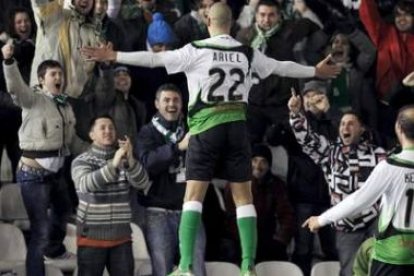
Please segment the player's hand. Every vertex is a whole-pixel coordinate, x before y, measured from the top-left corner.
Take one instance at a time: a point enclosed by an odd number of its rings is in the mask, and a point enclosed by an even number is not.
[[[191,136],[189,132],[185,135],[185,136],[178,144],[178,148],[180,151],[184,151],[188,149],[189,140]]]
[[[317,77],[325,79],[334,78],[338,75],[339,75],[342,70],[342,67],[334,64],[330,64],[331,62],[331,55],[328,55],[325,59],[319,62],[315,67],[315,77]]]
[[[404,78],[403,83],[405,86],[414,87],[414,71],[412,72]]]
[[[98,61],[102,62],[109,61],[115,61],[116,59],[116,53],[112,48],[112,44],[107,43],[109,44],[105,45],[101,44],[97,47],[93,47],[87,46],[83,47],[80,49],[81,53],[85,60],[90,61]]]
[[[316,233],[321,227],[318,221],[318,216],[312,216],[308,218],[302,225],[303,228],[308,227],[311,232]]]
[[[297,94],[294,88],[291,88],[291,91],[292,95],[288,102],[288,107],[291,112],[295,114],[297,114],[300,112],[302,105],[302,101],[301,97]]]
[[[12,58],[14,53],[14,46],[12,42],[12,40],[9,40],[1,49],[4,60]]]

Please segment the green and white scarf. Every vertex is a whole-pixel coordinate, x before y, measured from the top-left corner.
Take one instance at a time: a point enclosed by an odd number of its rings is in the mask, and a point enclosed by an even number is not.
[[[164,136],[166,140],[175,144],[183,138],[185,133],[185,129],[181,117],[177,123],[178,124],[175,130],[175,131],[170,130],[165,127],[162,123],[163,118],[162,120],[161,116],[157,113],[152,119],[152,123],[153,125],[157,130],[159,132]]]
[[[267,40],[277,32],[281,28],[282,24],[281,22],[280,22],[270,29],[266,31],[265,31],[261,29],[260,28],[256,22],[255,25],[254,24],[257,33],[253,40],[252,41],[250,46],[254,49],[258,49],[262,52],[266,51],[267,44]]]

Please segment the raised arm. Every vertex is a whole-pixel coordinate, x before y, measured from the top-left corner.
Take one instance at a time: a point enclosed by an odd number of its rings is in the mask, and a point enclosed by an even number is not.
[[[46,0],[31,0],[32,7],[34,14],[36,23],[39,29],[40,28],[44,28],[45,26],[50,24],[50,22],[54,22],[54,21],[59,19],[62,15],[63,10],[64,0],[52,0],[54,1]]]
[[[367,36],[363,32],[358,29],[356,29],[348,36],[351,43],[357,48],[359,52],[356,61],[358,67],[362,72],[366,73],[371,67],[375,60],[376,56],[376,48]]]
[[[382,18],[378,10],[378,7],[375,0],[362,0],[360,5],[359,12],[360,18],[369,36],[376,47],[378,47],[379,42],[380,38],[382,32],[386,26],[385,22]]]
[[[99,75],[97,78],[94,90],[95,106],[98,112],[108,112],[111,106],[115,102],[116,94],[114,82],[114,73],[112,67],[100,64],[99,69]]]
[[[7,90],[7,91],[11,96],[16,105],[18,105],[23,108],[30,108],[34,101],[36,95],[24,81],[18,68],[16,60],[13,57],[14,47],[11,43],[7,43],[1,48],[4,59],[3,64],[3,69]]]
[[[300,96],[296,95],[292,91],[292,96],[288,103],[288,107],[290,111],[290,118],[289,122],[296,138],[298,142],[301,146],[303,151],[317,164],[321,166],[325,173],[329,168],[329,152],[330,144],[328,139],[322,135],[318,134],[311,129],[305,116],[302,111],[302,102]]]

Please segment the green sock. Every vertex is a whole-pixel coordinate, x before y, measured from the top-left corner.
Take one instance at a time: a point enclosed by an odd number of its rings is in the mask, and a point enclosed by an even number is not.
[[[239,233],[241,245],[242,254],[242,258],[241,271],[247,271],[250,267],[254,266],[255,256],[256,258],[257,240],[257,220],[255,216],[247,216],[245,217],[238,217],[237,222]]]
[[[198,231],[199,226],[201,222],[201,213],[196,211],[187,211],[183,210],[180,223],[179,230],[179,238],[180,244],[179,242],[180,256],[181,256],[180,261],[179,268],[184,272],[189,271],[193,263],[193,256],[196,238]]]

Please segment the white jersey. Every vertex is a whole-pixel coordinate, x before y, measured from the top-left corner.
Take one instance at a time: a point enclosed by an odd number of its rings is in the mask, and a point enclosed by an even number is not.
[[[155,54],[147,52],[134,52],[130,53],[118,52],[117,57],[118,62],[134,65],[151,67],[164,66],[169,74],[184,72],[187,78],[189,93],[188,117],[190,132],[195,135],[219,124],[246,119],[245,106],[248,100],[248,94],[254,82],[267,77],[271,74],[295,78],[309,78],[315,76],[315,67],[305,66],[289,61],[278,61],[270,58],[258,51],[242,44],[230,36],[225,34],[194,42],[176,50],[163,52]]]
[[[255,72],[259,78],[265,78],[272,73],[274,66],[274,62],[262,54],[252,53],[253,57],[248,57],[246,50],[252,48],[244,46],[239,42],[228,35],[221,35],[188,44],[182,48],[174,51],[167,52],[163,56],[164,62],[166,69],[169,74],[184,72],[188,80],[188,86],[190,93],[190,105],[200,93],[203,102],[207,103],[228,102],[240,101],[247,102],[248,93],[252,84],[252,72]]]
[[[379,233],[374,248],[374,258],[386,263],[397,264],[414,264],[414,150],[403,150],[400,154],[394,155],[386,160],[380,162],[375,168],[363,186],[358,190],[346,198],[341,202],[324,213],[319,218],[319,222],[322,226],[337,221],[342,218],[351,216],[360,212],[365,208],[372,205],[381,197],[380,215],[379,224]]]
[[[391,222],[395,229],[414,232],[414,213],[413,209],[414,183],[414,151],[405,151],[379,163],[375,168],[365,183],[361,188],[327,211],[320,216],[319,221],[322,226],[336,221],[341,218],[351,216],[361,211],[368,206],[373,205],[381,196],[381,212],[379,226],[379,231],[382,232]]]

